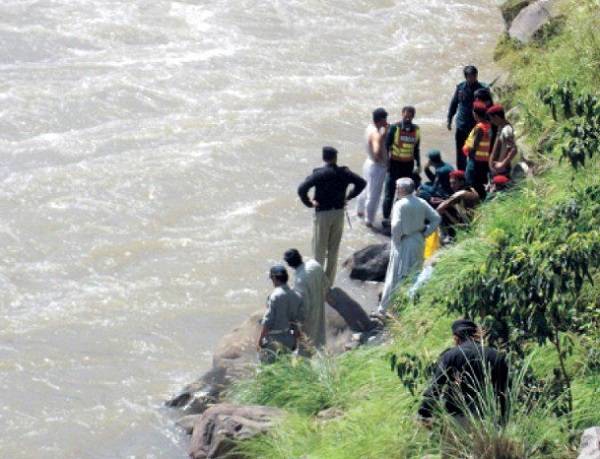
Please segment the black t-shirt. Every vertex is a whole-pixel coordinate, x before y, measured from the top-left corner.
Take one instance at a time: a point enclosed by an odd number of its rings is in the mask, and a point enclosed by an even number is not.
[[[312,174],[306,178],[302,184],[298,187],[298,194],[303,203],[308,207],[313,207],[308,195],[309,190],[313,187],[315,188],[314,198],[319,204],[315,211],[323,211],[337,209],[343,209],[346,200],[350,200],[359,195],[366,185],[365,180],[344,166],[339,167],[333,164],[329,164],[322,167],[314,169]],[[348,195],[346,195],[347,187],[351,184],[354,186]]]
[[[508,368],[504,356],[494,349],[483,346],[476,342],[469,340],[444,352],[439,359],[430,385],[424,394],[424,399],[419,410],[419,414],[424,417],[431,417],[433,408],[437,401],[443,396],[444,406],[449,413],[455,415],[464,414],[464,408],[468,408],[472,413],[478,413],[478,400],[487,381],[491,383],[504,413],[506,402],[506,393],[508,385]]]

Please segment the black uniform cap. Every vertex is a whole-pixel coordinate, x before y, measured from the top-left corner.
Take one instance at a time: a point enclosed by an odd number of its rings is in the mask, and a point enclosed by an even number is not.
[[[270,276],[275,277],[281,276],[283,275],[287,275],[287,271],[285,267],[284,266],[280,264],[276,264],[270,268]]]
[[[460,319],[453,322],[451,328],[453,334],[461,338],[466,338],[475,336],[478,332],[478,328],[477,324],[470,320],[466,319]]]

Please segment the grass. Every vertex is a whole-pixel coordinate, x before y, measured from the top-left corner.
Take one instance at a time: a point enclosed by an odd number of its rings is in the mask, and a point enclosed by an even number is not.
[[[431,432],[418,426],[414,419],[420,398],[411,394],[390,369],[389,358],[392,353],[412,352],[427,361],[434,361],[440,352],[451,345],[450,324],[455,318],[440,305],[468,275],[473,266],[483,266],[500,239],[516,238],[536,222],[540,209],[546,211],[571,199],[589,200],[584,207],[593,210],[598,203],[577,193],[577,189],[600,181],[597,160],[589,163],[587,169],[575,171],[565,162],[559,164],[556,156],[545,156],[545,162],[551,165],[544,174],[527,180],[509,194],[481,206],[477,220],[470,230],[460,234],[455,245],[443,249],[431,278],[412,301],[401,294],[394,302],[399,318],[391,327],[393,339],[383,346],[358,349],[335,358],[323,356],[307,361],[288,358],[268,367],[262,367],[252,379],[240,383],[232,389],[229,398],[239,403],[255,403],[282,407],[290,413],[270,434],[241,443],[238,448],[247,456],[254,458],[393,459],[420,458],[427,454],[437,457],[439,453],[439,437],[437,431]],[[600,27],[597,0],[564,1],[563,26],[553,35],[549,33],[525,47],[504,39],[499,42],[500,63],[511,71],[511,81],[507,89],[499,92],[505,105],[518,106],[521,113],[516,132],[526,133],[526,143],[533,152],[541,153],[550,133],[560,127],[537,97],[539,89],[560,80],[572,79],[578,88],[597,94],[600,77],[600,37],[595,33]],[[600,360],[595,367],[589,357],[600,341],[599,317],[588,324],[582,324],[583,335],[574,335],[574,349],[566,364],[575,376],[573,385],[575,437],[567,431],[564,420],[549,412],[549,405],[515,405],[514,417],[495,444],[513,448],[514,457],[549,458],[568,458],[577,456],[571,446],[578,432],[588,426],[600,424],[600,369]],[[557,363],[553,347],[530,344],[532,355],[530,365],[536,377],[549,380]],[[592,283],[585,286],[579,301],[585,301],[596,314],[600,304],[600,290]],[[498,438],[498,429],[491,424],[479,426],[479,430],[486,439]],[[329,420],[320,419],[316,414],[326,408],[337,408],[342,415]],[[417,394],[425,387],[421,381]],[[497,458],[502,456],[493,454],[485,457]],[[471,452],[477,447],[470,442]]]

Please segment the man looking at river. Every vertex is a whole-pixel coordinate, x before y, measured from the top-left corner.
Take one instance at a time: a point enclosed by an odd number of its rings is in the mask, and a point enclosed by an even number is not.
[[[337,269],[337,259],[344,226],[344,215],[346,203],[360,194],[366,186],[366,181],[346,167],[337,165],[337,149],[327,146],[322,148],[323,167],[314,169],[312,174],[305,179],[298,188],[298,195],[305,206],[315,209],[315,214],[313,228],[313,252],[315,260],[324,267],[327,260],[325,271],[329,280],[329,286],[333,285]],[[312,199],[307,195],[311,187],[315,189]],[[347,195],[347,189],[350,184],[354,186]]]
[[[297,249],[289,249],[284,254],[284,259],[287,264],[295,270],[294,289],[301,295],[303,302],[303,318],[302,329],[303,335],[307,341],[300,344],[300,352],[308,354],[308,348],[313,347],[317,349],[324,348],[326,341],[325,300],[326,293],[329,289],[328,284],[328,280],[321,266],[315,260],[309,259],[304,261],[301,255]]]
[[[386,274],[384,288],[381,301],[378,310],[378,314],[385,314],[394,293],[402,279],[420,269],[423,265],[424,251],[424,240],[437,229],[441,221],[439,214],[424,200],[414,195],[415,187],[413,180],[409,178],[402,178],[397,181],[396,186],[398,199],[393,206],[391,225],[391,245],[390,258]]]

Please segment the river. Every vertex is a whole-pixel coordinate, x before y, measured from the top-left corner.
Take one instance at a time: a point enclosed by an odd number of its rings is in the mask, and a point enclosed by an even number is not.
[[[0,458],[184,458],[188,440],[174,427],[172,415],[161,403],[210,365],[210,353],[221,335],[263,304],[269,289],[267,269],[290,246],[309,254],[312,215],[296,198],[295,187],[320,161],[320,148],[327,143],[340,149],[340,162],[360,172],[363,159],[363,133],[373,108],[385,106],[396,121],[402,105],[414,104],[423,133],[422,148],[440,147],[451,153],[453,138],[444,127],[446,107],[464,64],[478,63],[483,82],[495,76],[490,56],[503,24],[493,0],[247,0],[183,1],[153,0],[2,0],[0,10]],[[354,219],[353,229],[345,228],[341,259],[376,238]],[[360,289],[341,269],[337,282],[370,308],[375,305],[375,289]]]

